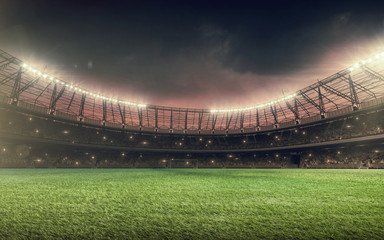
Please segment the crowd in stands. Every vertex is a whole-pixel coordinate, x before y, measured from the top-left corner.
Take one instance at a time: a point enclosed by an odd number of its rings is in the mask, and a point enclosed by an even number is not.
[[[281,168],[295,166],[306,168],[383,168],[384,162],[380,149],[374,149],[369,152],[363,151],[339,151],[335,154],[322,151],[315,153],[309,153],[307,149],[296,154],[280,152],[274,150],[256,154],[226,154],[222,156],[211,154],[179,155],[171,154],[172,150],[226,150],[230,153],[231,150],[242,149],[255,149],[302,145],[381,134],[384,128],[384,108],[379,108],[368,111],[364,111],[333,119],[326,119],[320,122],[283,129],[277,129],[270,131],[228,135],[193,135],[183,134],[135,132],[98,126],[92,126],[78,122],[69,122],[50,116],[40,116],[0,106],[0,132],[25,137],[32,137],[70,143],[74,145],[78,144],[125,147],[137,150],[131,152],[104,150],[87,150],[79,147],[76,151],[58,146],[50,148],[36,144],[12,144],[5,141],[1,154],[0,166],[59,167],[179,167],[245,167],[249,168],[260,167],[272,167]],[[169,149],[169,153],[160,154],[156,153],[142,153],[139,149]]]
[[[209,150],[216,149],[243,149],[264,148],[297,145],[324,142],[349,138],[379,134],[383,133],[384,127],[384,111],[375,111],[357,115],[351,115],[347,117],[315,123],[315,124],[265,132],[253,133],[237,135],[208,135],[168,134],[132,132],[116,129],[84,125],[77,123],[70,123],[47,117],[38,117],[4,109],[0,109],[0,131],[41,138],[77,143],[131,147],[138,148],[177,149],[192,149],[201,150],[205,149]]]
[[[354,146],[349,148],[331,151],[323,152],[325,151],[304,154],[299,167],[306,168],[356,168],[360,169],[377,168],[384,168],[384,154],[383,147],[377,146],[368,146],[364,145],[359,147]]]
[[[357,168],[361,169],[370,168],[384,168],[384,147],[381,145],[363,146],[359,147],[353,146],[342,148],[337,147],[328,149],[320,149],[313,151],[304,151],[296,152],[284,151],[249,153],[223,154],[210,154],[196,153],[192,154],[178,153],[150,153],[128,152],[114,150],[92,149],[88,149],[54,146],[47,146],[40,144],[24,144],[22,145],[2,142],[0,145],[0,167],[22,167],[77,168],[152,168],[299,168]]]

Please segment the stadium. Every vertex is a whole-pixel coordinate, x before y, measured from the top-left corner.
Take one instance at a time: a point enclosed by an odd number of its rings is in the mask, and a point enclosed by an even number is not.
[[[255,177],[266,172],[248,172],[244,169],[239,172],[207,172],[197,168],[318,168],[378,169],[384,167],[383,147],[384,141],[384,115],[383,67],[384,53],[380,53],[298,91],[293,94],[269,103],[240,109],[221,109],[217,110],[178,108],[133,103],[92,93],[33,68],[12,55],[1,51],[1,149],[1,168],[164,168],[190,168],[192,172],[178,170],[174,172],[141,172],[125,172],[136,177],[149,174],[148,178],[157,181],[172,174],[179,175],[168,181],[205,186],[199,181],[206,181],[207,176],[222,178],[227,175],[228,179],[244,174]],[[96,233],[90,233],[89,226],[84,226],[73,233],[54,227],[47,232],[14,230],[19,236],[45,238],[55,235],[66,238],[122,238],[250,238],[249,234],[258,234],[257,238],[273,237],[278,238],[299,238],[296,232],[284,230],[276,232],[269,226],[263,230],[250,228],[243,232],[238,229],[243,225],[235,219],[235,228],[218,232],[211,227],[225,228],[223,223],[216,223],[202,231],[195,228],[187,229],[182,224],[173,232],[174,222],[152,228],[146,221],[135,228],[109,230],[112,226],[100,227]],[[322,237],[350,238],[354,224],[347,225],[345,232],[339,229],[320,234],[319,230],[307,231],[303,238]],[[379,229],[371,232],[364,228],[358,234],[358,238],[380,238]],[[372,216],[378,225],[382,224],[382,205],[379,201]],[[333,172],[300,173],[288,171],[285,181],[296,174],[323,177]],[[376,178],[382,188],[382,172],[369,173],[370,185]],[[70,174],[96,174],[92,178],[101,174],[110,174],[113,179],[119,172],[75,172]],[[15,174],[53,174],[48,181],[58,181],[55,172],[28,172]],[[184,193],[178,197],[174,211],[186,202]],[[150,190],[156,192],[155,196],[163,194],[169,187]],[[3,238],[16,237],[10,232],[4,231]],[[193,224],[202,224],[203,220],[198,219]],[[279,176],[279,172],[273,172],[266,175],[275,175]],[[188,222],[191,211],[183,220]],[[195,199],[189,206],[200,203]],[[338,182],[334,176],[327,176]],[[123,179],[115,180],[122,184]],[[340,173],[349,175],[354,172]],[[213,203],[221,200],[214,198]],[[113,191],[124,191],[119,188]],[[382,189],[377,194],[383,194]]]
[[[151,3],[131,1],[118,3],[93,1],[56,3],[43,0],[19,3],[15,1],[0,2],[0,239],[384,239],[384,93],[383,13],[379,4],[333,2],[331,8],[328,2],[259,3],[231,2],[178,3],[170,1]]]
[[[2,79],[1,84],[2,104],[1,108],[2,167],[72,167],[183,168],[258,168],[384,168],[384,160],[382,150],[384,125],[383,120],[384,101],[383,80],[383,66],[384,52],[374,55],[309,86],[299,90],[288,96],[255,106],[233,109],[202,109],[180,108],[134,103],[93,93],[35,69],[12,55],[1,52]]]

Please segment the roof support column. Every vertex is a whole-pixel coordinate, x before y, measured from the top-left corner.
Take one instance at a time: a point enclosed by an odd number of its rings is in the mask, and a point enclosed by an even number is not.
[[[107,101],[105,98],[102,102],[103,108],[103,118],[102,125],[105,126],[107,119]]]
[[[318,88],[319,107],[321,119],[324,119],[325,117],[325,107],[322,94],[321,92],[320,85]]]
[[[22,72],[22,68],[20,67],[17,73],[17,75],[15,79],[15,81],[10,98],[10,102],[9,103],[13,105],[17,105],[19,100],[19,93],[21,81]]]
[[[357,93],[355,87],[355,85],[351,77],[351,75],[350,74],[348,78],[349,82],[350,90],[352,101],[352,106],[354,111],[358,110],[360,106],[360,105]]]

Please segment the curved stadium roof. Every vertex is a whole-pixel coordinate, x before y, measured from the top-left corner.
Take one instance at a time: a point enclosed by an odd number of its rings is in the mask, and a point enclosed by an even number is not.
[[[124,127],[130,129],[153,131],[198,132],[235,132],[273,129],[277,127],[294,125],[300,122],[307,122],[322,118],[336,111],[351,111],[358,108],[363,103],[384,96],[383,86],[384,78],[384,52],[359,62],[347,69],[342,70],[324,79],[284,97],[271,102],[234,109],[211,109],[179,108],[130,102],[126,100],[101,95],[79,87],[72,83],[58,79],[53,76],[35,69],[27,63],[5,52],[0,50],[0,94],[6,97],[4,101],[17,103],[19,107],[27,108],[64,118],[82,121],[89,123],[119,128]]]

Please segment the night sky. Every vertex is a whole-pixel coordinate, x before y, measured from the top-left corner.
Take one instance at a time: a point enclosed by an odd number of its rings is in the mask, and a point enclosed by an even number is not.
[[[277,1],[253,2],[163,1],[146,2],[140,1],[52,1],[34,0],[28,1],[0,0],[0,48],[36,67],[43,69],[65,80],[108,96],[118,96],[127,100],[150,104],[207,108],[248,106],[261,103],[290,94],[299,89],[349,66],[359,59],[384,50],[384,4],[365,1],[359,3],[323,1]]]

